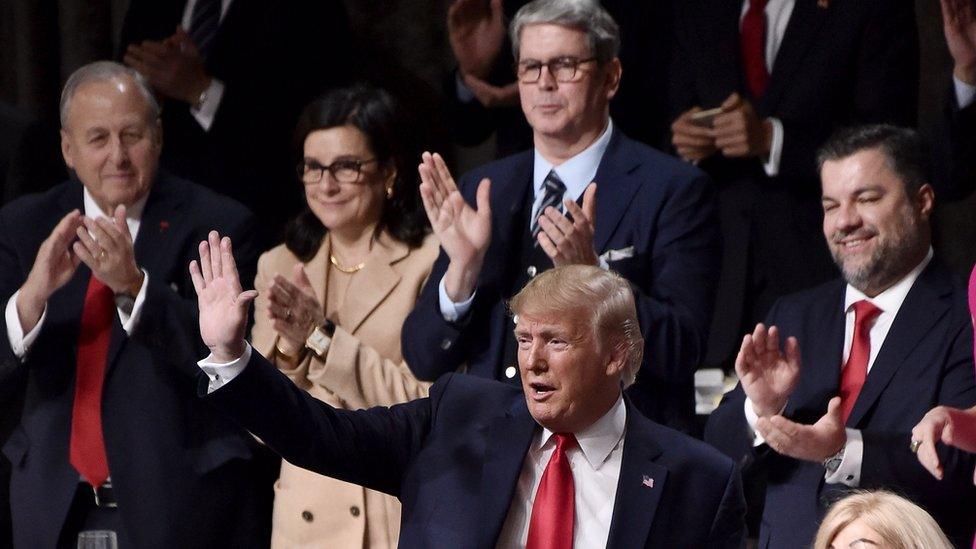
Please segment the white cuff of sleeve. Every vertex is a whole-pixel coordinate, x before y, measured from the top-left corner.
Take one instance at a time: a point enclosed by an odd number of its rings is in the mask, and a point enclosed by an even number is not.
[[[768,158],[763,163],[763,168],[766,174],[770,177],[774,177],[778,174],[779,170],[784,138],[784,130],[782,122],[776,118],[769,118],[773,128],[770,150]]]
[[[968,107],[976,98],[976,85],[971,85],[964,82],[954,76],[953,79],[954,86],[957,103],[960,109]]]
[[[127,313],[122,308],[117,308],[118,314],[123,328],[129,337],[137,326],[141,315],[147,292],[147,288],[149,284],[149,277],[148,273],[145,269],[141,269],[143,273],[143,282],[139,292],[136,296],[131,312]]]
[[[465,301],[458,303],[453,302],[448,296],[446,290],[443,276],[438,286],[439,294],[439,308],[444,319],[449,322],[454,322],[465,315],[470,310],[476,291]]]
[[[253,349],[249,343],[245,341],[245,351],[241,357],[229,363],[218,363],[212,361],[212,353],[202,360],[198,361],[198,365],[201,369],[209,378],[208,394],[217,390],[237,377],[244,369],[247,365],[252,355]]]
[[[40,332],[46,317],[46,306],[40,318],[37,323],[30,332],[24,334],[17,310],[16,304],[20,291],[19,289],[10,297],[5,310],[5,318],[8,340],[11,346],[12,351],[19,360],[23,360],[32,345],[37,338]]]
[[[215,78],[211,78],[211,82],[205,93],[205,98],[199,108],[191,108],[190,112],[196,120],[205,131],[209,131],[214,121],[218,109],[221,102],[225,87],[224,83]]]
[[[858,430],[845,428],[847,439],[844,448],[844,454],[841,462],[838,468],[833,474],[825,475],[825,483],[832,484],[843,484],[847,486],[857,488],[860,483],[860,477],[863,460],[864,447],[862,433]]]
[[[758,416],[754,410],[751,400],[747,397],[744,404],[744,409],[745,417],[753,438],[753,447],[757,447],[765,443],[764,439],[756,429],[756,425],[758,421]]]
[[[456,71],[455,74],[456,94],[459,101],[463,103],[473,103],[476,99],[474,93],[470,90],[464,82],[460,71]]]

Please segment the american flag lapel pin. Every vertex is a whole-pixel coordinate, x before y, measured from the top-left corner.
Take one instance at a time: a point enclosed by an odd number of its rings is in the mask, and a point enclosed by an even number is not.
[[[642,484],[644,486],[648,488],[653,488],[654,486],[654,479],[651,477],[647,475],[643,475]]]
[[[169,221],[165,220],[161,220],[159,223],[159,228],[161,233],[165,232],[169,229],[170,225]]]

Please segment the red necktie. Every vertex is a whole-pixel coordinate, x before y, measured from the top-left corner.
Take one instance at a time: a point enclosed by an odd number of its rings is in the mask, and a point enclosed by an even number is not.
[[[115,306],[113,292],[95,276],[91,276],[85,299],[78,341],[75,394],[73,408],[70,442],[70,462],[86,481],[97,487],[102,485],[109,476],[108,466],[101,421],[101,399]]]
[[[846,363],[841,374],[840,393],[841,399],[842,419],[845,424],[866,380],[867,370],[871,349],[870,330],[876,318],[883,311],[866,300],[862,300],[854,303],[855,321],[851,349]]]
[[[761,99],[765,92],[769,81],[769,74],[766,67],[765,50],[766,21],[765,8],[768,0],[749,0],[749,7],[741,23],[740,38],[741,55],[748,87],[753,97],[757,100]]]
[[[574,508],[574,481],[567,453],[570,448],[576,445],[576,438],[571,434],[555,434],[556,447],[546,467],[539,485],[533,505],[528,534],[526,549],[573,549]]]

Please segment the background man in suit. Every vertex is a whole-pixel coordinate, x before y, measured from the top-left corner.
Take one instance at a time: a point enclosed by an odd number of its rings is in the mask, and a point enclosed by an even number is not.
[[[737,547],[742,543],[743,511],[738,474],[733,463],[705,444],[646,420],[623,395],[622,388],[634,381],[643,348],[630,284],[617,274],[592,266],[573,265],[550,270],[531,281],[513,300],[523,390],[472,376],[449,374],[433,385],[429,397],[388,408],[351,412],[330,407],[298,388],[243,340],[248,306],[256,291],[241,292],[229,240],[213,231],[190,269],[199,298],[201,335],[212,354],[198,363],[205,373],[200,386],[209,401],[298,466],[397,495],[403,504],[400,547],[422,547]]]
[[[938,172],[937,181],[941,184],[939,196],[958,198],[968,195],[976,186],[976,8],[970,0],[941,0],[944,33],[949,51],[953,59],[952,89],[947,94],[943,115],[934,133],[932,141],[935,157],[934,165]]]
[[[909,447],[911,427],[932,407],[941,404],[965,408],[976,403],[972,331],[965,295],[942,264],[932,259],[929,222],[934,197],[921,141],[912,130],[880,125],[845,130],[823,146],[819,158],[823,190],[823,233],[844,278],[778,300],[764,323],[744,338],[735,366],[741,382],[709,420],[705,438],[750,469],[764,469],[767,481],[760,547],[801,547],[809,544],[828,504],[852,488],[884,488],[901,492],[927,509],[956,544],[968,546],[973,536],[972,510],[976,495],[972,480],[974,457],[959,452],[943,454],[948,482],[936,482],[918,463]]]
[[[689,0],[676,3],[674,64],[671,73],[672,143],[680,157],[698,164],[718,182],[723,242],[723,270],[709,345],[708,363],[722,363],[734,353],[738,336],[762,319],[776,298],[829,280],[837,274],[817,230],[820,223],[819,187],[814,159],[816,149],[840,126],[869,123],[915,124],[918,83],[918,42],[913,0]],[[695,121],[691,118],[703,109],[721,108],[720,115]]]
[[[254,273],[255,253],[248,243],[251,221],[244,207],[184,180],[156,172],[162,138],[158,106],[149,87],[135,71],[111,61],[84,65],[69,78],[61,100],[62,150],[66,164],[78,176],[42,194],[23,197],[0,210],[0,288],[4,309],[4,337],[0,338],[0,382],[6,384],[26,376],[21,420],[2,450],[12,464],[11,497],[15,547],[74,547],[79,530],[108,529],[116,531],[121,547],[259,547],[268,543],[270,513],[270,482],[258,475],[252,456],[253,439],[194,398],[194,369],[181,365],[202,348],[193,329],[195,320],[185,268],[201,235],[215,225],[241,237],[241,260],[245,270]]]
[[[403,356],[419,379],[432,380],[465,364],[470,373],[519,385],[515,341],[505,302],[536,274],[554,265],[575,264],[601,265],[623,274],[633,285],[646,347],[644,368],[630,394],[637,408],[655,421],[690,430],[694,414],[693,371],[702,358],[717,278],[718,231],[711,187],[703,173],[624,136],[609,118],[609,101],[615,96],[621,73],[617,25],[595,2],[538,0],[523,7],[512,22],[510,33],[519,62],[519,93],[523,112],[533,130],[534,149],[488,164],[463,176],[459,191],[439,155],[424,155],[421,192],[442,251],[414,310],[403,325]]]

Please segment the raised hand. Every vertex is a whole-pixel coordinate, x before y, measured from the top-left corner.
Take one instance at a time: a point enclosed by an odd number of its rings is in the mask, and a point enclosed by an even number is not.
[[[272,321],[272,325],[279,336],[279,347],[289,355],[297,355],[304,347],[306,339],[316,326],[322,326],[325,322],[323,307],[318,300],[302,265],[298,264],[294,267],[290,280],[279,274],[275,276],[268,290],[268,309],[266,313]]]
[[[841,415],[840,397],[833,397],[829,403],[827,413],[812,425],[800,424],[787,419],[780,415],[759,418],[756,428],[768,445],[778,453],[797,459],[821,463],[838,452],[846,444],[846,433]]]
[[[515,106],[519,104],[518,85],[517,81],[501,86],[495,86],[480,78],[472,74],[464,74],[463,79],[465,84],[483,106],[487,108],[503,107],[508,106]]]
[[[548,207],[539,218],[540,229],[537,239],[541,247],[552,260],[555,266],[576,264],[599,265],[599,258],[593,245],[594,224],[596,204],[596,183],[591,183],[584,192],[582,208],[569,198],[564,200],[566,211],[573,217],[572,221],[552,207]]]
[[[73,252],[71,244],[78,228],[82,226],[80,210],[73,210],[62,218],[45,241],[41,244],[30,272],[20,291],[16,305],[19,318],[24,334],[34,328],[42,315],[49,297],[69,281],[80,263],[78,256]]]
[[[473,292],[491,239],[491,211],[489,202],[490,182],[487,178],[479,183],[476,196],[477,211],[471,207],[461,195],[442,157],[438,154],[425,152],[422,156],[422,162],[418,168],[422,182],[420,188],[423,204],[435,234],[450,259],[450,264],[445,275],[445,289],[453,302],[465,301]]]
[[[139,44],[130,44],[122,60],[125,64],[135,69],[145,77],[155,90],[164,95],[194,105],[202,93],[210,85],[211,77],[206,71],[205,62],[197,47],[183,29],[178,27],[174,34],[162,41],[144,41]]]
[[[143,273],[135,262],[133,242],[125,218],[125,206],[118,205],[111,221],[103,218],[93,219],[86,217],[81,218],[84,226],[76,229],[78,239],[73,245],[73,251],[91,270],[96,277],[116,293],[130,293],[134,295],[138,293],[143,280]]]
[[[795,337],[788,337],[785,343],[785,353],[780,350],[778,327],[773,326],[768,329],[761,323],[756,326],[754,333],[745,335],[734,365],[743,389],[751,401],[755,412],[761,418],[779,414],[785,406],[788,398],[795,388],[799,375],[801,364],[799,344]]]
[[[482,80],[487,77],[500,53],[505,37],[505,24],[501,0],[457,0],[449,7],[447,25],[450,44],[459,64],[459,69],[462,74],[471,74]]]
[[[189,266],[190,275],[198,298],[200,331],[202,339],[211,351],[215,362],[226,363],[236,360],[243,355],[245,348],[245,333],[248,315],[248,304],[258,295],[255,290],[242,291],[230,238],[221,236],[215,231],[211,231],[207,240],[200,243],[199,248],[200,261],[192,260]]]
[[[970,85],[976,85],[976,14],[971,0],[941,0],[944,33],[948,47],[954,61],[954,73],[955,77]]]
[[[672,136],[671,141],[678,155],[686,161],[696,162],[704,159],[714,154],[717,150],[711,128],[701,126],[692,122],[691,116],[703,109],[697,106],[680,115],[671,125]]]
[[[751,103],[734,92],[721,106],[724,112],[714,118],[712,133],[715,140],[715,146],[727,157],[767,157],[771,149],[772,135],[773,131],[771,122],[760,119]]]
[[[944,474],[935,446],[939,442],[956,447],[971,453],[976,452],[976,407],[964,410],[943,406],[939,406],[929,411],[923,418],[912,430],[912,441],[918,441],[917,456],[920,462],[932,475],[941,480]]]

